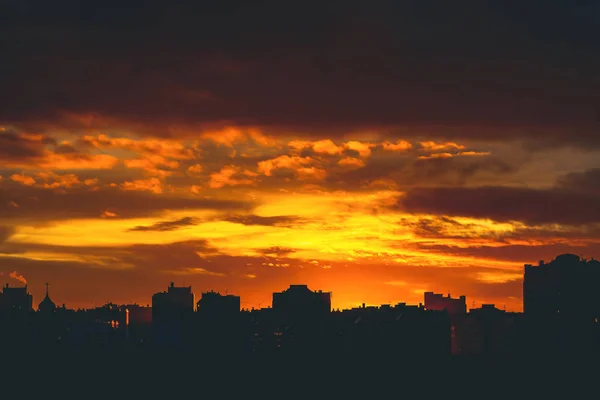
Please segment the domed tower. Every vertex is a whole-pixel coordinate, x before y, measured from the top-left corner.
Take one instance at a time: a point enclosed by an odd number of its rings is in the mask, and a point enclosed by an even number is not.
[[[54,312],[56,308],[56,306],[54,302],[50,299],[48,289],[49,285],[50,284],[46,283],[46,293],[45,297],[40,303],[38,307],[38,311],[47,313]]]

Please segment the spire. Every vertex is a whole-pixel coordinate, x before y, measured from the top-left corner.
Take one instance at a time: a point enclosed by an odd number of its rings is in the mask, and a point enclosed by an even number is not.
[[[45,283],[46,289],[46,295],[45,297],[39,305],[38,308],[39,311],[48,312],[53,312],[56,308],[56,306],[49,296],[49,283]]]

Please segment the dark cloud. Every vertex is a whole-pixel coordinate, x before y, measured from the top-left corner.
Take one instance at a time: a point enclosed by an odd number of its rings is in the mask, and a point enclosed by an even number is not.
[[[303,219],[299,217],[295,216],[271,216],[267,217],[255,215],[232,215],[222,219],[229,222],[231,222],[246,225],[276,226],[292,226],[295,224],[303,221]]]
[[[5,132],[0,132],[0,161],[10,161],[32,159],[41,156],[43,151],[43,145],[47,144],[47,140],[41,141],[33,140],[19,135],[13,131],[9,130]]]
[[[147,191],[123,191],[116,188],[101,188],[97,190],[91,190],[84,188],[77,188],[64,192],[14,185],[10,187],[0,187],[0,218],[14,219],[19,218],[37,220],[53,220],[79,218],[96,218],[102,216],[107,211],[119,218],[130,218],[156,215],[168,210],[197,209],[210,209],[226,211],[239,210],[248,210],[252,208],[252,204],[244,201],[212,199],[166,195],[156,195]]]
[[[409,213],[426,213],[479,218],[488,218],[498,221],[520,221],[531,225],[553,223],[572,225],[600,222],[599,197],[589,193],[569,191],[557,188],[545,189],[535,189],[516,187],[439,187],[435,188],[416,188],[409,191],[399,201],[398,206]]]
[[[555,223],[569,225],[578,225],[586,229],[588,233],[597,231],[597,227],[589,225],[600,222],[600,209],[597,205],[600,201],[600,174],[598,169],[592,169],[581,172],[570,173],[558,178],[554,187],[539,189],[522,187],[494,186],[470,187],[417,187],[408,191],[399,200],[397,206],[408,212],[434,214],[449,216],[462,216],[478,218],[488,218],[498,221],[519,221],[532,225]],[[434,223],[433,229],[438,229],[440,225]]]
[[[568,253],[573,254],[578,254],[588,258],[600,255],[600,243],[594,243],[576,246],[564,243],[556,243],[554,244],[546,244],[537,246],[529,245],[484,246],[470,247],[465,247],[438,245],[423,246],[423,250],[434,253],[439,253],[462,256],[467,256],[481,258],[482,260],[489,259],[519,262],[524,264],[527,263],[535,264],[538,260],[552,260],[556,255]]]
[[[570,190],[573,190],[586,193],[592,193],[600,197],[600,168],[595,168],[580,172],[573,172],[561,177],[557,181],[557,186]]]
[[[1,226],[0,224],[0,245],[3,243],[15,233],[15,228],[10,226]]]
[[[402,226],[408,226],[412,228],[415,234],[424,238],[445,238],[466,239],[476,237],[485,237],[489,238],[491,236],[489,232],[484,233],[478,232],[473,229],[475,225],[461,223],[452,218],[442,216],[438,217],[419,218],[416,222],[411,222],[404,219],[400,222]],[[445,232],[449,228],[451,229],[450,233]]]
[[[293,248],[289,248],[276,246],[259,250],[260,253],[267,255],[274,255],[277,257],[285,257],[297,251]]]
[[[195,218],[189,217],[186,217],[176,220],[158,222],[154,224],[146,226],[137,226],[130,229],[130,231],[169,231],[176,230],[182,227],[189,226],[197,225],[199,221]]]
[[[368,4],[355,0],[277,2],[273,1],[133,2],[48,2],[36,0],[1,4],[0,34],[3,58],[11,61],[0,65],[0,84],[9,95],[0,98],[0,120],[25,126],[47,126],[48,122],[76,126],[131,125],[142,121],[157,134],[169,134],[168,126],[224,121],[269,127],[294,127],[296,132],[382,126],[417,126],[439,135],[501,139],[531,135],[548,142],[597,145],[600,56],[595,39],[599,35],[598,4],[590,1],[514,2],[468,0],[459,4],[440,0],[416,1],[377,0]],[[60,120],[71,114],[95,114],[96,118]]]
[[[509,163],[493,156],[458,156],[446,158],[436,158],[422,159],[416,158],[419,154],[414,151],[408,151],[400,154],[387,154],[375,153],[367,162],[366,166],[359,169],[332,174],[328,178],[328,182],[334,185],[342,185],[348,187],[362,186],[368,188],[370,184],[382,179],[391,179],[399,186],[403,188],[415,186],[432,186],[447,185],[458,186],[480,182],[488,182],[500,179],[518,170],[518,166]]]
[[[417,159],[412,169],[411,182],[435,182],[448,183],[460,185],[464,184],[471,178],[479,174],[502,176],[515,171],[516,167],[510,165],[506,162],[496,157],[478,156],[454,156],[456,157],[443,158]]]
[[[404,227],[410,227],[416,235],[422,238],[435,239],[460,239],[463,244],[469,244],[470,239],[477,242],[473,248],[475,252],[486,247],[481,245],[481,239],[485,239],[489,244],[494,258],[510,258],[514,256],[512,249],[520,246],[529,248],[529,251],[534,252],[544,247],[539,244],[543,242],[545,246],[572,247],[580,248],[596,245],[600,236],[600,224],[592,223],[564,226],[547,225],[535,227],[522,227],[516,226],[512,229],[504,231],[491,228],[486,230],[485,225],[460,222],[455,219],[445,216],[429,216],[420,218],[416,220],[403,218],[400,223]],[[425,249],[436,249],[436,246],[430,243],[425,245]],[[469,252],[472,247],[463,247],[459,251]],[[517,243],[528,243],[528,245],[513,245]],[[445,245],[440,245],[439,248],[445,248]],[[502,257],[501,252],[507,253]]]
[[[579,233],[567,232],[553,232],[535,230],[513,232],[514,237],[543,237],[547,239],[552,236],[559,237],[566,235],[573,237],[580,233],[584,237],[597,237],[598,228],[595,224],[600,221],[600,169],[594,168],[585,171],[570,173],[558,178],[554,187],[539,189],[520,187],[451,187],[415,188],[408,191],[398,202],[398,206],[408,212],[438,214],[449,216],[462,216],[478,218],[488,218],[498,221],[519,221],[532,225],[556,223],[580,227]],[[440,228],[439,219],[426,226],[424,230]]]

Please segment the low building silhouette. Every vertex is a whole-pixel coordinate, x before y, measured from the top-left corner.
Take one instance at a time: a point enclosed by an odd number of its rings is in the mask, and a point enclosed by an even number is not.
[[[3,311],[8,312],[23,312],[27,313],[33,311],[33,296],[27,291],[27,284],[23,287],[10,287],[8,282],[3,289],[2,294],[2,301]]]
[[[450,321],[447,311],[428,310],[422,305],[408,305],[404,303],[399,303],[394,306],[386,304],[379,306],[364,306],[334,313],[336,337],[334,343],[340,353],[369,357],[374,355],[392,357],[442,357],[449,356],[451,352],[450,333]]]
[[[273,293],[272,312],[274,327],[273,333],[278,351],[305,353],[312,351],[318,353],[326,344],[329,331],[332,293],[320,290],[314,291],[309,289],[307,285],[291,285],[287,290]]]
[[[325,315],[331,311],[331,304],[332,296],[331,292],[323,292],[322,290],[314,291],[310,290],[307,285],[290,285],[289,288],[281,292],[273,293],[272,307],[275,313],[278,313],[297,316],[304,315]]]
[[[463,295],[458,298],[452,298],[449,293],[446,297],[442,294],[437,294],[433,292],[424,292],[424,305],[427,310],[431,310],[446,311],[450,314],[463,314],[467,313],[466,296]]]
[[[453,341],[455,345],[453,349],[453,354],[464,356],[488,356],[513,355],[520,350],[519,331],[521,313],[515,313],[496,308],[494,304],[483,304],[480,308],[471,309],[468,314],[453,317]]]
[[[197,304],[197,312],[203,315],[234,315],[239,313],[241,308],[241,300],[239,296],[229,294],[225,295],[222,295],[218,292],[210,291],[208,292],[203,292],[200,299]]]

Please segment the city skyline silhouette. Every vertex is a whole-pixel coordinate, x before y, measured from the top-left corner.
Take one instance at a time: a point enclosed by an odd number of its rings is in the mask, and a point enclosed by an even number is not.
[[[244,309],[239,295],[205,290],[197,301],[192,286],[177,286],[172,281],[165,290],[152,294],[150,306],[108,303],[98,307],[76,310],[56,305],[51,298],[47,282],[45,296],[36,308],[27,285],[15,288],[6,283],[0,295],[0,342],[45,350],[92,349],[186,349],[206,357],[286,354],[293,357],[302,354],[319,354],[381,357],[393,355],[416,358],[460,356],[513,357],[536,357],[542,354],[557,354],[590,355],[600,351],[600,299],[597,288],[600,283],[600,263],[594,259],[587,260],[573,254],[561,254],[551,260],[523,266],[523,312],[508,312],[491,304],[468,308],[468,298],[463,295],[456,297],[433,292],[423,292],[423,301],[417,304],[402,302],[372,306],[364,303],[349,309],[336,309],[332,307],[333,292],[318,289],[312,290],[306,284],[291,284],[287,289],[272,293],[272,305],[258,309]]]

